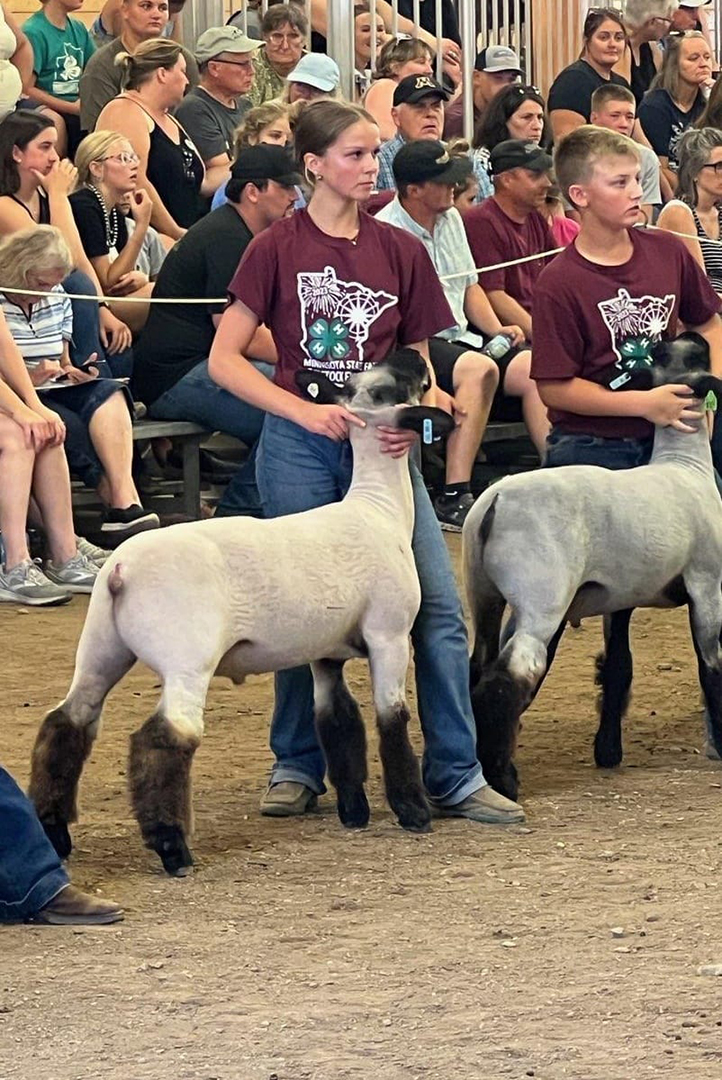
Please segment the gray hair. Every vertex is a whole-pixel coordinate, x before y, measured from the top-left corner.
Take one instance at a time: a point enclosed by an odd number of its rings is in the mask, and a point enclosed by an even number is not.
[[[678,0],[626,0],[623,10],[623,16],[625,24],[636,30],[654,17],[671,17],[679,5]]]
[[[714,149],[722,147],[722,130],[710,127],[695,129],[688,129],[679,140],[677,151],[678,159],[678,182],[677,197],[690,206],[696,206],[697,200],[696,182],[702,167],[708,163],[711,153]]]
[[[41,273],[52,270],[62,271],[65,277],[73,267],[72,257],[67,244],[60,230],[55,227],[47,225],[37,225],[9,235],[0,242],[0,279],[4,287],[21,289],[27,286],[29,272]]]

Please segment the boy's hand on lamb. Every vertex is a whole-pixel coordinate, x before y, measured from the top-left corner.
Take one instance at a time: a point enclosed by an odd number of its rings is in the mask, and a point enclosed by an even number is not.
[[[348,438],[349,424],[353,423],[361,427],[365,427],[364,421],[342,406],[334,404],[320,405],[304,403],[306,405],[303,416],[300,422],[305,429],[314,434],[323,435],[330,438],[334,441],[342,441]]]
[[[694,433],[704,414],[697,408],[691,407],[694,396],[691,388],[683,384],[669,384],[646,391],[647,405],[644,417],[652,423],[663,426],[671,426],[680,431],[687,433]]]

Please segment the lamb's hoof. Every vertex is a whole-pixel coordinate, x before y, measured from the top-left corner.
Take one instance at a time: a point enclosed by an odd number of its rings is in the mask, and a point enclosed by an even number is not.
[[[362,789],[354,794],[338,795],[338,816],[344,827],[351,829],[358,829],[367,827],[370,816],[370,808],[364,791]]]
[[[623,749],[621,743],[617,742],[608,742],[597,737],[594,746],[594,756],[596,765],[600,768],[615,768],[621,764],[623,757]]]
[[[46,822],[42,822],[44,830],[47,836],[60,859],[65,860],[69,857],[72,851],[72,841],[67,824],[64,822],[58,822],[52,823]]]
[[[169,875],[179,877],[186,876],[192,871],[193,859],[189,849],[186,845],[183,832],[179,826],[159,825],[155,832],[155,836],[152,846],[161,859],[164,868]]]
[[[431,831],[431,813],[430,808],[422,792],[409,792],[404,796],[390,800],[393,809],[402,828],[408,831],[418,833],[427,833]]]

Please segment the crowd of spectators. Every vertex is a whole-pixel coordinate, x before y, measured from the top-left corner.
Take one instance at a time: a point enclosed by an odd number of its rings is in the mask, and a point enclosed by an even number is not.
[[[139,409],[158,419],[191,420],[242,439],[250,453],[215,512],[263,514],[253,470],[264,413],[216,384],[207,366],[232,274],[252,238],[303,208],[319,185],[299,156],[294,134],[305,109],[318,100],[343,101],[339,65],[326,53],[326,0],[304,4],[275,2],[263,14],[257,5],[183,44],[182,4],[158,0],[108,0],[90,31],[74,15],[82,0],[46,0],[21,28],[0,8],[0,236],[6,246],[33,227],[52,227],[54,263],[35,268],[54,298],[3,294],[0,305],[30,372],[38,358],[83,381],[34,396],[63,417],[71,471],[97,490],[106,507],[103,528],[121,537],[158,523],[143,507],[131,475],[128,426]],[[676,0],[627,0],[622,10],[591,8],[585,19],[579,58],[557,74],[547,96],[521,79],[525,64],[509,45],[488,44],[475,56],[472,80],[474,131],[464,141],[458,20],[452,0],[443,3],[439,69],[434,5],[422,5],[422,26],[412,34],[413,3],[399,2],[396,35],[389,3],[360,1],[352,6],[355,52],[354,96],[378,131],[377,169],[363,203],[366,211],[411,233],[426,248],[455,320],[428,344],[439,390],[456,401],[457,429],[448,442],[445,485],[434,502],[441,527],[458,529],[468,509],[471,473],[488,417],[522,417],[542,457],[549,423],[531,375],[533,291],[550,252],[574,240],[579,216],[555,185],[550,152],[565,135],[589,123],[635,139],[641,159],[641,220],[689,234],[688,247],[718,288],[722,288],[718,160],[722,105],[704,6],[677,5]],[[273,380],[278,342],[263,324],[252,339],[250,355],[260,376]],[[124,479],[120,483],[109,466],[99,420],[112,402]],[[305,333],[312,359],[334,327],[323,310]],[[63,294],[105,296],[99,306]],[[152,304],[161,299],[209,301],[205,304]],[[27,340],[40,324],[49,341]],[[29,560],[12,558],[4,573]]]

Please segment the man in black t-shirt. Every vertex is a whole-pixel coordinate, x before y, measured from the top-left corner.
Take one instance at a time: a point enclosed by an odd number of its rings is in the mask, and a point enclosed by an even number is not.
[[[150,416],[160,419],[191,421],[234,436],[253,448],[262,428],[263,412],[221,389],[208,375],[208,357],[225,305],[225,294],[246,248],[255,235],[292,211],[300,179],[286,150],[278,146],[262,145],[245,149],[232,167],[226,191],[228,202],[191,227],[166,258],[156,283],[153,299],[199,299],[208,303],[154,304],[137,348],[133,384],[134,395],[147,404]],[[250,462],[230,482],[215,514],[224,515],[243,513],[261,516],[252,455]],[[276,353],[269,329],[260,325],[248,351],[268,378],[272,376]]]

